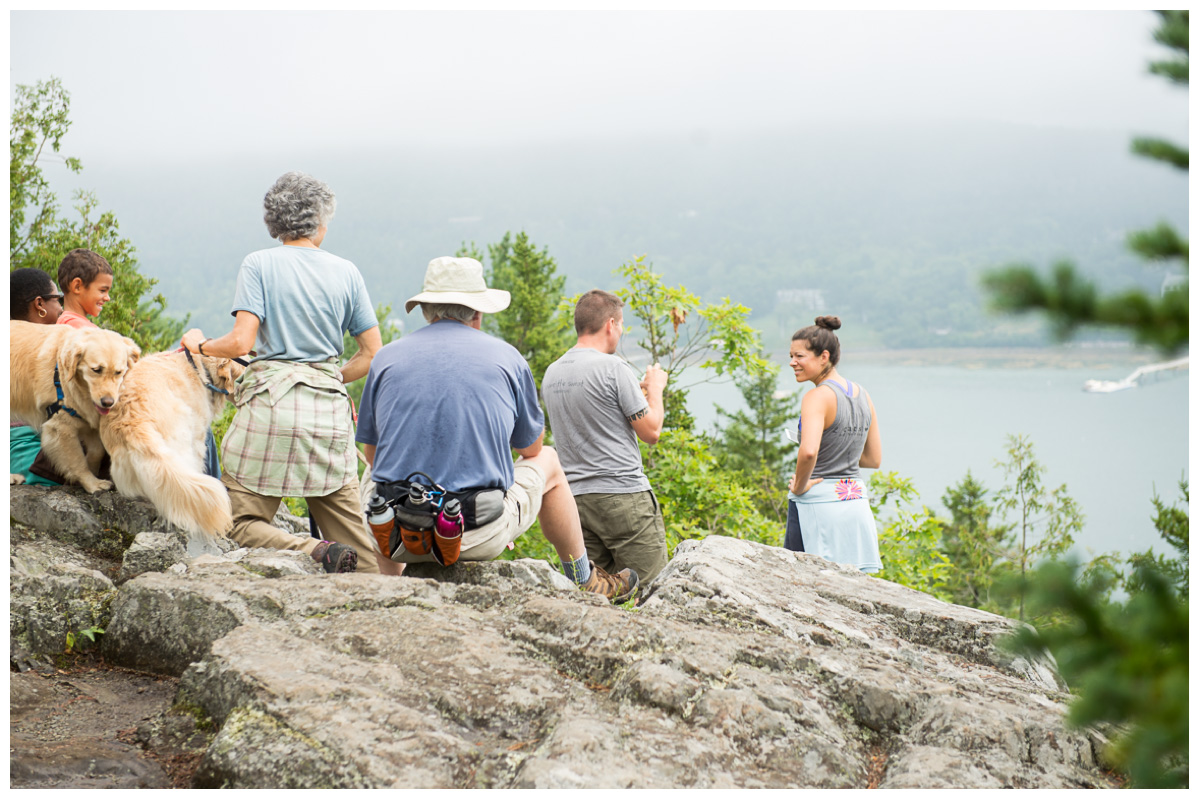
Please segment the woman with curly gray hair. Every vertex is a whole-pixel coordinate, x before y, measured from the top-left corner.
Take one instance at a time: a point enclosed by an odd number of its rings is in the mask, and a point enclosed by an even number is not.
[[[239,271],[232,310],[235,320],[232,332],[209,339],[197,328],[184,334],[182,344],[189,352],[234,359],[258,349],[233,398],[237,411],[222,444],[223,479],[233,504],[234,527],[229,536],[244,546],[299,550],[309,554],[329,572],[379,571],[373,540],[360,510],[352,408],[344,385],[365,376],[382,339],[363,278],[354,264],[320,249],[337,205],[328,185],[306,174],[292,171],[279,178],[264,197],[264,218],[269,234],[282,244],[247,255]],[[329,540],[292,536],[270,524],[284,496],[304,497],[319,529]],[[346,331],[358,342],[358,352],[339,366]]]

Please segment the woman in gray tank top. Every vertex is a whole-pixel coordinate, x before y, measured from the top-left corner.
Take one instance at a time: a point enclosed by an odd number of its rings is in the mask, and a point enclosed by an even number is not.
[[[874,407],[865,389],[841,377],[836,368],[840,357],[840,344],[834,332],[842,326],[838,317],[824,316],[816,318],[816,324],[797,331],[791,339],[790,362],[799,383],[811,381],[816,387],[804,395],[801,407],[800,444],[795,473],[789,484],[788,523],[784,546],[789,550],[811,553],[832,561],[850,564],[867,573],[881,570],[876,528],[859,467],[878,468],[881,461],[881,441]]]

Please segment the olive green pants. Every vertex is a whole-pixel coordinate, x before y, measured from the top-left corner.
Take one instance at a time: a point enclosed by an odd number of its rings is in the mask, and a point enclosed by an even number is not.
[[[583,494],[575,496],[588,557],[599,567],[612,574],[628,567],[637,573],[641,585],[655,578],[668,562],[664,525],[659,504],[652,491],[627,494]]]

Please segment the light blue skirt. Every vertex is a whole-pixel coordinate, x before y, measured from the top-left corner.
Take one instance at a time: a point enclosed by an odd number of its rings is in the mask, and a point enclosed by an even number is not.
[[[801,534],[805,551],[834,562],[851,565],[863,572],[872,573],[881,569],[876,527],[863,481],[826,479],[799,496],[789,492],[788,499],[795,503]]]

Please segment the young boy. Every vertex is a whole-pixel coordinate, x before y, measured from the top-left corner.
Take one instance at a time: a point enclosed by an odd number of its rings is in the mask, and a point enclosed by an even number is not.
[[[113,270],[107,261],[100,255],[90,250],[78,248],[68,253],[58,267],[58,281],[63,293],[63,313],[59,316],[57,324],[65,324],[76,328],[99,327],[86,316],[98,317],[105,302],[109,302],[109,295],[113,282]]]

